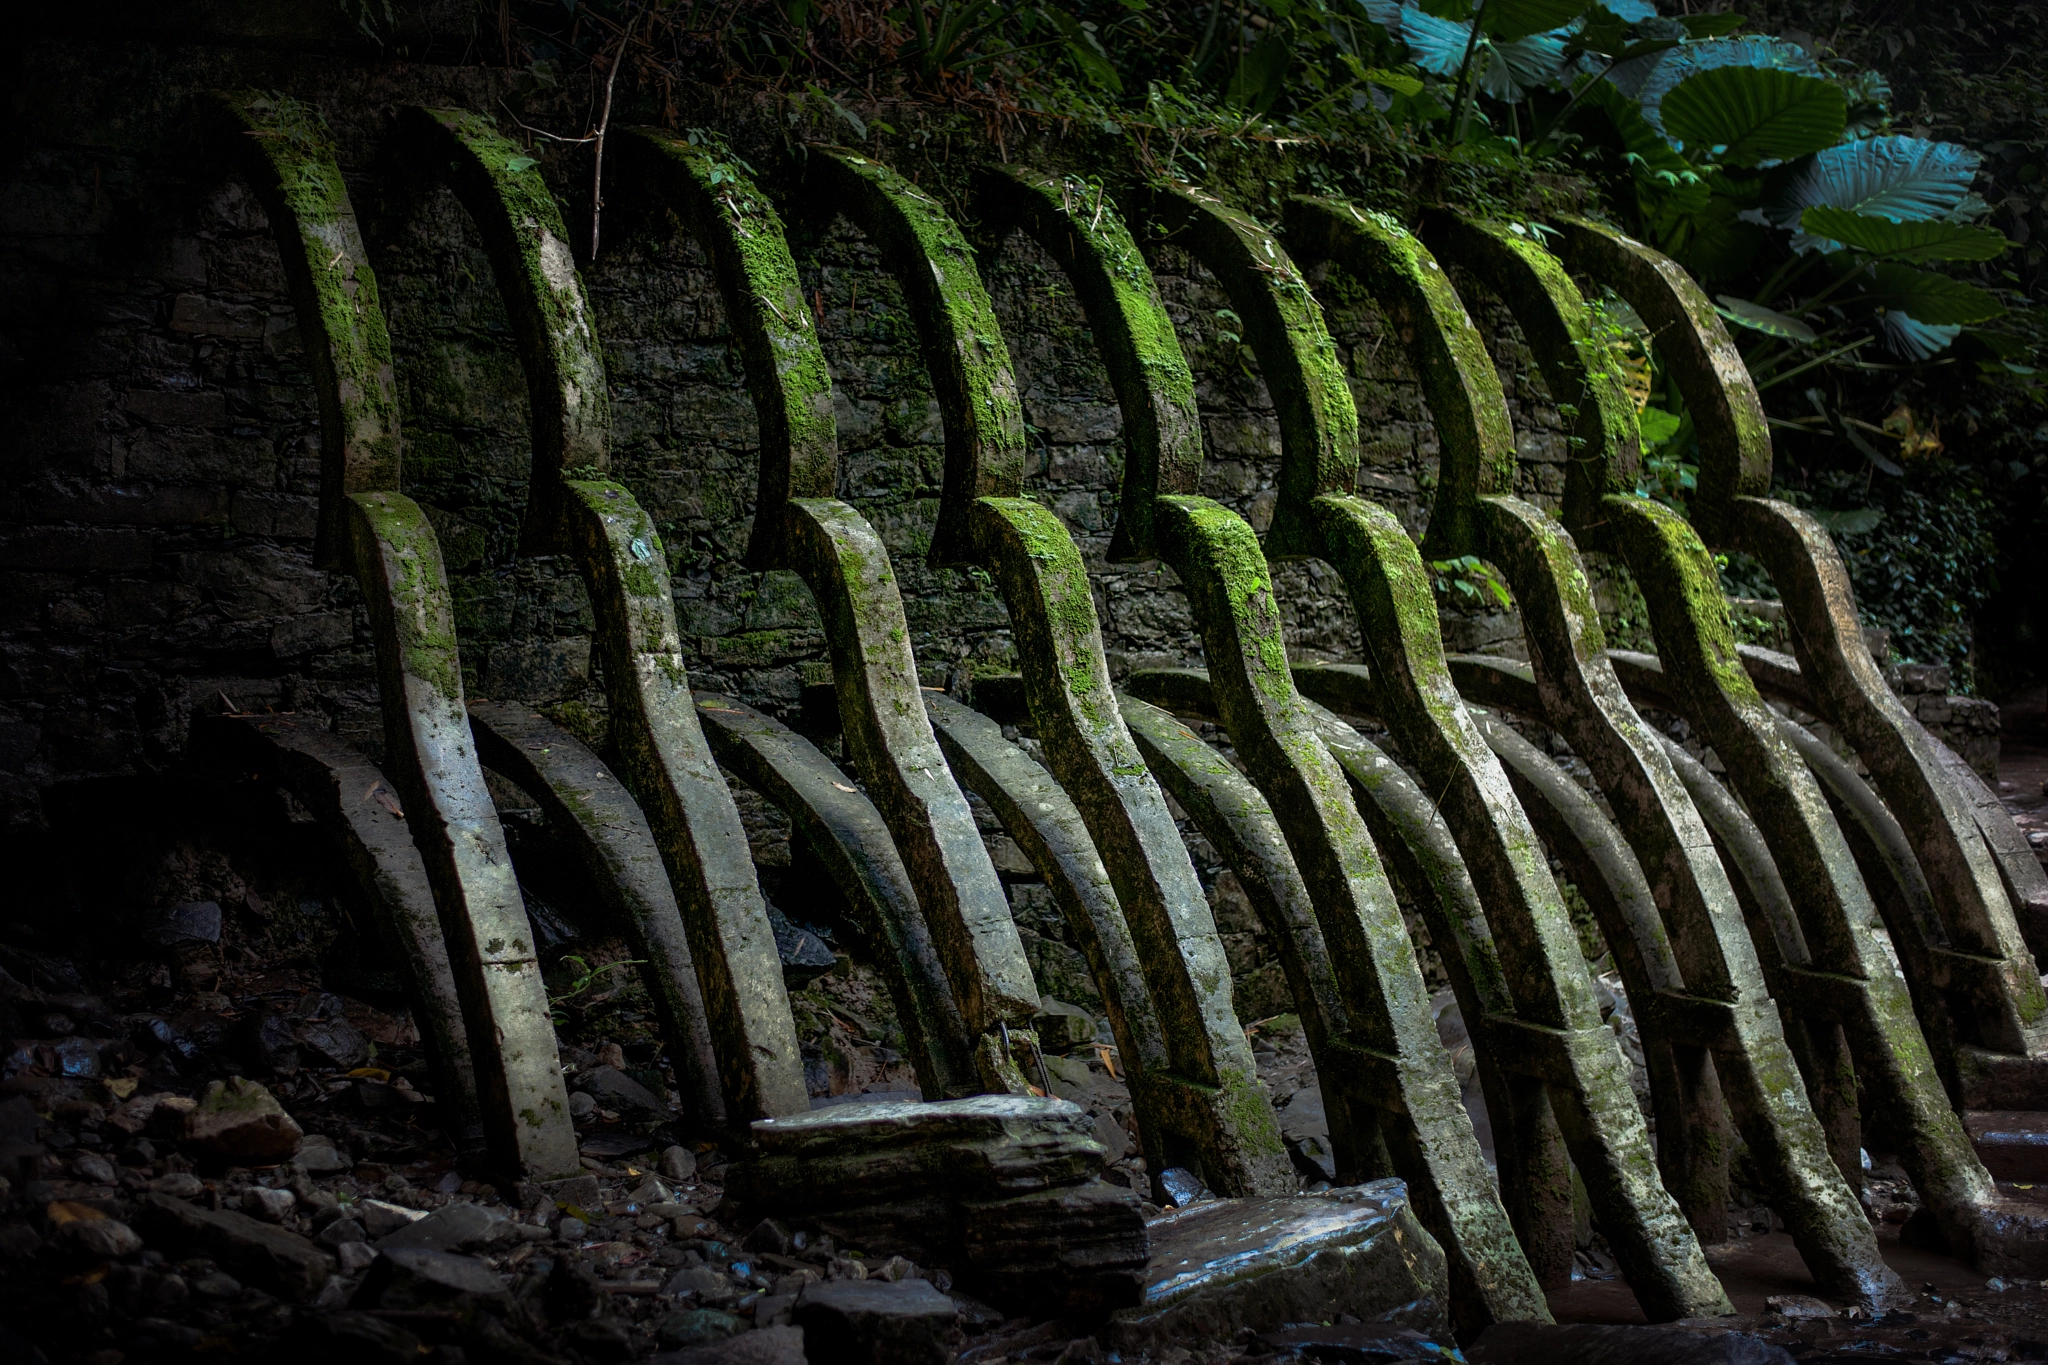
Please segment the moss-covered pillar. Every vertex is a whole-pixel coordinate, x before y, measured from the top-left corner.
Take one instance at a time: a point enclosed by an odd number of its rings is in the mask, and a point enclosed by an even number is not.
[[[1154,196],[1161,222],[1220,280],[1244,322],[1282,423],[1283,466],[1269,545],[1276,554],[1313,555],[1333,563],[1351,592],[1365,637],[1379,651],[1372,674],[1381,693],[1379,709],[1428,784],[1443,791],[1443,813],[1478,885],[1507,989],[1499,1012],[1486,1012],[1462,963],[1445,955],[1468,1017],[1482,1021],[1473,1038],[1507,1074],[1539,1079],[1630,1285],[1651,1318],[1727,1312],[1727,1302],[1679,1209],[1657,1179],[1654,1156],[1611,1031],[1603,1034],[1585,964],[1537,842],[1493,757],[1477,737],[1447,679],[1433,596],[1415,546],[1388,511],[1354,495],[1358,455],[1355,408],[1317,304],[1295,264],[1266,227],[1202,192],[1171,185]],[[1271,628],[1262,684],[1294,697],[1278,630]],[[1239,684],[1212,643],[1209,664],[1225,708]],[[1434,523],[1472,502],[1439,494]],[[1476,485],[1481,447],[1463,467]],[[1469,409],[1477,421],[1485,394],[1474,388]],[[1445,473],[1458,473],[1447,434]],[[1312,887],[1321,879],[1297,848]]]
[[[1976,1256],[1981,1267],[2010,1263],[2014,1222],[1989,1215],[1990,1182],[1939,1086],[1906,990],[1868,933],[1873,902],[1823,798],[1741,665],[1706,546],[1719,544],[1759,555],[1783,594],[1815,707],[1855,744],[1910,840],[1939,912],[1945,942],[1971,959],[1943,985],[1970,1000],[1981,1043],[2036,1072],[2042,1060],[2048,1004],[2007,896],[1967,804],[1941,769],[1924,731],[1890,692],[1865,649],[1840,557],[1824,529],[1803,512],[1769,500],[1770,444],[1760,403],[1738,352],[1699,287],[1670,260],[1609,229],[1573,219],[1565,224],[1565,262],[1612,287],[1647,321],[1700,433],[1701,473],[1693,525],[1622,490],[1610,489],[1589,529],[1618,547],[1644,589],[1670,685],[1727,764],[1798,902],[1817,973],[1837,983],[1830,991],[1791,991],[1791,998],[1824,1002],[1846,1028],[1863,1082],[1899,1136],[1902,1160],[1955,1251]],[[1549,347],[1562,382],[1583,384],[1586,397],[1621,408],[1598,353]],[[1567,280],[1541,292],[1563,316],[1574,317]],[[1900,954],[1907,965],[1933,960],[1908,944]],[[1893,933],[1924,936],[1925,927],[1900,920]]]
[[[533,458],[524,539],[528,551],[567,552],[581,569],[597,620],[596,639],[623,776],[647,817],[678,900],[713,1037],[729,1123],[807,1111],[808,1100],[780,963],[738,812],[706,744],[691,698],[669,582],[667,555],[651,522],[626,488],[602,478],[608,459],[609,394],[589,308],[555,201],[531,160],[479,114],[413,107],[402,123],[421,173],[446,181],[478,226],[513,329],[527,381]]]
[[[934,563],[980,565],[992,574],[1009,607],[1032,719],[1054,777],[1072,798],[1099,852],[1135,941],[1170,1063],[1153,1074],[1146,1136],[1189,1151],[1210,1187],[1227,1194],[1275,1193],[1292,1187],[1291,1172],[1246,1041],[1230,1009],[1228,970],[1207,904],[1163,795],[1144,765],[1116,707],[1086,569],[1070,536],[1050,511],[1022,495],[1023,423],[1010,358],[969,248],[957,224],[938,202],[878,163],[843,149],[812,147],[806,190],[848,217],[873,241],[904,294],[940,406],[946,435],[945,474],[933,547]]]
[[[1944,769],[1932,740],[1889,688],[1864,644],[1847,573],[1831,537],[1809,514],[1770,498],[1771,444],[1762,407],[1744,364],[1704,292],[1671,261],[1615,231],[1577,219],[1565,225],[1564,252],[1571,267],[1616,289],[1651,325],[1660,354],[1685,398],[1701,442],[1700,490],[1693,516],[1708,544],[1751,553],[1764,563],[1784,602],[1795,648],[1817,711],[1850,741],[1913,843],[1952,948],[1998,964],[1969,985],[1983,1046],[2048,1061],[2048,1002],[1995,859],[1978,833],[1970,800]],[[1731,658],[1723,673],[1741,674]]]
[[[923,706],[902,601],[888,553],[868,521],[836,496],[836,430],[829,372],[779,216],[743,166],[715,149],[643,130],[630,138],[621,161],[633,186],[677,213],[708,256],[743,363],[761,432],[760,482],[747,564],[756,569],[792,569],[804,579],[821,610],[848,754],[891,833],[916,892],[917,923],[896,926],[911,937],[934,936],[951,982],[918,980],[920,1015],[965,1033],[931,1040],[939,1055],[960,1055],[1001,1020],[1017,1021],[1030,982],[1004,894],[966,801],[942,757]],[[975,1089],[974,1075],[947,1067],[947,1087]]]
[[[523,704],[473,700],[468,705],[472,734],[488,767],[519,785],[536,800],[592,885],[594,893],[622,928],[665,1039],[683,1101],[685,1126],[714,1137],[728,1129],[711,1031],[683,923],[658,848],[642,811],[615,774],[584,744]]]
[[[406,954],[425,1036],[440,1042],[456,1136],[461,1141],[465,1111],[477,1111],[493,1162],[510,1175],[546,1178],[574,1173],[578,1157],[533,941],[498,821],[468,736],[448,592],[437,543],[420,509],[397,491],[399,431],[389,340],[361,235],[326,133],[315,111],[283,96],[245,93],[220,97],[216,109],[231,160],[257,191],[275,232],[320,403],[323,439],[320,559],[349,568],[360,582],[373,627],[389,766],[430,886],[439,924],[394,923],[394,940]],[[499,1045],[456,1048],[458,1034]]]
[[[1549,721],[1593,769],[1658,896],[1688,1003],[1680,1009],[1638,1008],[1646,1033],[1666,1030],[1682,1072],[1699,1072],[1692,1048],[1704,1041],[1714,1053],[1720,1091],[1817,1281],[1874,1306],[1895,1292],[1898,1281],[1880,1259],[1870,1226],[1828,1152],[1824,1132],[1810,1109],[1734,893],[1700,820],[1649,727],[1638,717],[1608,665],[1584,567],[1563,527],[1535,506],[1512,496],[1513,436],[1497,375],[1467,312],[1434,256],[1396,222],[1330,201],[1296,200],[1292,222],[1304,246],[1333,257],[1371,288],[1399,327],[1435,418],[1445,456],[1426,544],[1438,555],[1477,554],[1500,566],[1523,612],[1524,636]],[[1582,411],[1581,428],[1607,415]],[[1717,1023],[1711,1035],[1698,1032],[1698,1020]],[[1711,1142],[1710,1125],[1687,1125]],[[1681,1091],[1702,1098],[1704,1081]],[[1442,691],[1456,696],[1446,669]]]

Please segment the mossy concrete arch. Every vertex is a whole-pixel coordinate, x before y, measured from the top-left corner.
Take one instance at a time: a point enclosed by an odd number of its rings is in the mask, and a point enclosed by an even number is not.
[[[1864,643],[1845,568],[1829,534],[1806,513],[1769,498],[1770,439],[1755,386],[1717,313],[1698,285],[1668,258],[1608,227],[1568,218],[1561,248],[1568,267],[1613,289],[1644,318],[1700,432],[1702,468],[1692,519],[1705,544],[1674,514],[1634,508],[1616,528],[1637,545],[1631,567],[1669,611],[1688,614],[1694,627],[1658,632],[1674,677],[1706,727],[1730,744],[1733,766],[1789,881],[1813,883],[1825,865],[1834,887],[1860,892],[1835,924],[1808,923],[1817,954],[1835,957],[1834,971],[1863,982],[1841,1005],[1866,1083],[1888,1090],[1887,1108],[1901,1117],[1907,1168],[1952,1246],[1987,1267],[2029,1257],[2015,1228],[2032,1220],[1991,1211],[1989,1185],[1954,1113],[1932,1089],[1926,1050],[1903,987],[1883,960],[1862,957],[1856,906],[1871,904],[1840,835],[1816,848],[1799,837],[1832,828],[1816,787],[1759,700],[1747,676],[1731,637],[1702,633],[1723,609],[1704,547],[1718,545],[1755,554],[1782,594],[1814,708],[1850,740],[1909,839],[1940,916],[1944,945],[1969,959],[1937,984],[1979,1009],[1981,1054],[2037,1074],[2047,1040],[2048,1004],[2012,902],[1968,800],[1942,765],[1931,738],[1886,685]],[[1802,797],[1811,815],[1793,824]]]
[[[229,163],[248,178],[270,217],[315,377],[324,434],[320,553],[353,573],[362,588],[375,643],[387,763],[432,892],[439,930],[414,922],[391,926],[411,960],[409,976],[422,988],[447,984],[454,998],[432,989],[419,1000],[425,1032],[451,1048],[457,1033],[494,1044],[466,1049],[481,1130],[493,1164],[515,1177],[547,1179],[575,1173],[577,1153],[533,938],[500,826],[467,727],[448,588],[438,543],[420,508],[397,491],[399,430],[389,342],[372,272],[334,153],[317,113],[287,96],[247,92],[219,97],[214,111]],[[450,1107],[460,1116],[466,1084],[458,1076]],[[443,1067],[459,1067],[464,1059],[445,1055]]]
[[[1193,378],[1149,267],[1107,192],[1080,179],[1003,168],[987,168],[980,178],[977,205],[998,244],[1013,229],[1026,233],[1066,272],[1092,328],[1123,414],[1127,459],[1117,543],[1129,553],[1159,552],[1183,575],[1201,576],[1214,566],[1189,560],[1188,522],[1221,528],[1242,525],[1241,518],[1197,494],[1202,454]],[[1260,851],[1257,835],[1219,812],[1233,806],[1199,762],[1192,770],[1182,761],[1192,751],[1155,732],[1142,744],[1155,771],[1211,814],[1205,826],[1256,884],[1301,886],[1312,917],[1299,926],[1286,921],[1287,898],[1268,893],[1258,901],[1286,949],[1282,960],[1316,1056],[1340,1166],[1357,1172],[1376,1168],[1390,1150],[1403,1153],[1402,1169],[1412,1180],[1456,1180],[1461,1157],[1454,1126],[1430,1114],[1392,1137],[1379,1131],[1383,1123],[1402,1129],[1401,1101],[1388,1116],[1388,1094],[1347,1053],[1365,1037],[1399,1036],[1385,994],[1349,996],[1360,991],[1391,989],[1397,997],[1410,983],[1372,985],[1372,974],[1331,971],[1333,941],[1360,937],[1347,919],[1328,942],[1316,921],[1316,898],[1288,856],[1281,868],[1262,866],[1279,850]],[[1456,1273],[1482,1288],[1475,1312],[1507,1311],[1524,1285],[1513,1265],[1486,1283],[1469,1259],[1498,1207],[1461,1208],[1454,1188],[1427,1218],[1452,1250]],[[1520,1219],[1529,1228],[1568,1216],[1568,1180],[1554,1190],[1556,1206]],[[1222,628],[1236,647],[1271,653],[1271,639],[1249,640],[1234,619]],[[1413,1047],[1412,1062],[1426,1066],[1427,1038],[1413,1037],[1396,1046]],[[1389,970],[1400,974],[1403,955],[1379,938],[1366,939],[1387,949]],[[1511,1163],[1509,1185],[1518,1194],[1523,1163]],[[1434,1143],[1446,1146],[1418,1161],[1416,1153]],[[1466,1226],[1451,1222],[1453,1209],[1467,1215]],[[1554,1272],[1568,1274],[1568,1249]],[[1157,729],[1157,718],[1140,711],[1140,718]],[[1325,901],[1322,913],[1344,916]]]
[[[1329,201],[1294,201],[1294,237],[1353,271],[1394,316],[1431,404],[1447,459],[1439,496],[1474,499],[1467,517],[1432,509],[1432,526],[1463,526],[1473,539],[1443,545],[1442,553],[1476,553],[1500,563],[1524,613],[1524,636],[1548,720],[1589,764],[1652,881],[1680,976],[1676,994],[1719,1005],[1725,1024],[1709,1039],[1690,1032],[1666,1040],[1684,1071],[1699,1072],[1709,1049],[1737,1129],[1752,1148],[1800,1249],[1818,1280],[1876,1306],[1897,1289],[1862,1210],[1827,1150],[1827,1139],[1800,1086],[1781,1083],[1798,1071],[1741,915],[1741,903],[1657,737],[1635,712],[1608,663],[1584,568],[1566,531],[1529,502],[1496,490],[1514,437],[1492,359],[1438,259],[1398,222]],[[1532,325],[1539,354],[1578,363],[1592,346],[1586,319],[1560,309],[1539,310],[1564,272],[1514,233],[1450,223],[1437,239],[1514,284],[1508,302]],[[1599,453],[1581,466],[1581,486],[1609,465],[1605,446],[1629,433],[1608,392],[1593,391],[1581,372],[1558,390],[1578,399]],[[1694,1211],[1696,1226],[1718,1241],[1723,1194]],[[1673,1134],[1658,1142],[1666,1172],[1687,1171],[1689,1158],[1672,1150]],[[1638,1014],[1649,1034],[1664,1021],[1654,998]],[[1631,992],[1656,997],[1650,981],[1636,975]]]
[[[1023,955],[1003,891],[963,794],[944,760],[923,705],[903,603],[890,557],[870,524],[836,495],[837,440],[830,373],[778,213],[745,169],[719,148],[640,130],[629,137],[620,163],[637,188],[677,215],[708,257],[743,364],[760,429],[759,491],[746,563],[755,568],[795,570],[819,606],[832,659],[834,688],[849,752],[899,850],[915,892],[900,932],[937,943],[946,973],[937,979],[905,978],[920,994],[918,1013],[964,1035],[932,1039],[934,1057],[967,1055],[980,1035],[1023,1016],[1016,992]],[[977,1089],[971,1067],[942,1067],[945,1088]],[[943,987],[945,999],[923,998]]]
[[[1072,799],[1100,855],[1134,942],[1171,1064],[1150,1077],[1154,1114],[1149,1135],[1199,1165],[1210,1187],[1231,1194],[1265,1193],[1292,1187],[1273,1113],[1260,1092],[1250,1050],[1230,1008],[1228,967],[1208,906],[1166,802],[1123,723],[1116,704],[1087,572],[1071,536],[1050,510],[1022,495],[1023,431],[1015,377],[991,302],[961,228],[939,202],[881,164],[845,149],[812,147],[804,190],[814,203],[831,205],[867,234],[904,293],[945,426],[946,460],[933,562],[970,562],[988,569],[1004,594],[1022,661],[1027,704],[1052,773]]]
[[[1284,426],[1342,407],[1350,416],[1332,431],[1283,434],[1282,503],[1289,488],[1316,489],[1285,540],[1277,506],[1272,552],[1321,558],[1337,569],[1358,608],[1362,630],[1377,649],[1375,673],[1386,692],[1381,709],[1429,782],[1447,790],[1445,813],[1488,902],[1493,938],[1512,991],[1516,1013],[1487,1020],[1474,1041],[1495,1048],[1503,1070],[1538,1075],[1604,1223],[1627,1230],[1616,1251],[1632,1287],[1650,1314],[1724,1312],[1726,1301],[1678,1207],[1655,1177],[1655,1160],[1639,1112],[1619,1101],[1626,1086],[1618,1055],[1586,1032],[1596,1018],[1587,971],[1538,845],[1497,764],[1473,731],[1449,682],[1429,579],[1414,543],[1389,512],[1349,492],[1356,473],[1356,418],[1341,369],[1322,363],[1327,337],[1319,310],[1297,266],[1268,229],[1239,213],[1218,211],[1211,198],[1169,188],[1160,197],[1186,216],[1179,237],[1220,280],[1241,315]],[[1461,506],[1482,517],[1507,465],[1498,423],[1475,425],[1461,454],[1453,451],[1449,472],[1464,460],[1464,495],[1431,511],[1434,534],[1441,539],[1473,534],[1477,527],[1443,521]],[[1284,464],[1347,448],[1352,456],[1343,473],[1325,463],[1288,473]],[[1283,642],[1275,641],[1277,684],[1292,694]],[[1539,1038],[1587,1039],[1584,1046],[1546,1047]],[[1420,324],[1433,317],[1426,294]],[[1436,305],[1456,303],[1437,290]]]
[[[1448,1250],[1454,1279],[1462,1288],[1460,1320],[1472,1328],[1498,1318],[1542,1313],[1539,1290],[1495,1194],[1481,1178],[1476,1142],[1453,1093],[1442,1084],[1443,1050],[1420,1004],[1426,993],[1389,887],[1338,770],[1291,689],[1267,565],[1248,524],[1221,505],[1189,493],[1153,498],[1155,549],[1185,580],[1212,667],[1226,674],[1219,708],[1269,796],[1304,884],[1323,946],[1291,957],[1290,984],[1318,1021],[1320,1070],[1344,1120],[1336,1126],[1346,1166],[1368,1166],[1383,1150],[1418,1193],[1425,1222]],[[1061,215],[1079,216],[1075,198],[1055,182],[1040,180],[1026,208],[1054,257],[1083,250],[1104,221],[1119,227],[1113,204],[1084,199],[1089,234],[1060,228]],[[1170,326],[1149,287],[1117,294],[1095,288],[1091,323],[1103,333],[1124,325],[1128,308],[1141,307],[1146,335],[1171,336]],[[1129,426],[1142,426],[1151,412],[1180,406],[1173,393],[1147,394],[1144,374],[1127,369],[1119,392]],[[1097,270],[1131,269],[1131,247],[1120,242]],[[1229,846],[1256,844],[1234,827],[1221,829]],[[1174,349],[1159,348],[1175,376],[1185,364]],[[1181,477],[1193,478],[1192,450],[1180,456]],[[1171,743],[1151,750],[1162,761],[1174,750]],[[1143,345],[1134,337],[1119,344],[1135,354]],[[1308,966],[1328,962],[1329,981]]]
[[[401,119],[416,175],[446,184],[481,231],[526,376],[533,455],[524,540],[531,551],[567,552],[584,578],[597,619],[597,639],[623,778],[647,817],[675,893],[712,1036],[729,1124],[808,1110],[794,1024],[766,911],[737,809],[701,731],[682,655],[665,549],[650,519],[625,487],[607,479],[609,394],[588,304],[555,200],[529,158],[484,116],[464,111],[413,107]]]

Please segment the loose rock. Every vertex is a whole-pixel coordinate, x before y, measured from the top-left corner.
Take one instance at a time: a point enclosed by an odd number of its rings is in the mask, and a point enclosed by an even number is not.
[[[209,1083],[195,1108],[185,1116],[182,1136],[185,1144],[234,1164],[248,1166],[277,1165],[289,1160],[299,1151],[303,1136],[299,1126],[262,1084],[239,1078]]]
[[[1471,1365],[1636,1365],[1651,1360],[1663,1365],[1793,1365],[1794,1357],[1787,1351],[1748,1334],[1736,1332],[1696,1332],[1672,1328],[1582,1324],[1557,1325],[1505,1321],[1489,1327],[1466,1353]]]
[[[792,1311],[793,1321],[804,1331],[806,1351],[813,1365],[944,1365],[949,1358],[959,1312],[949,1298],[923,1279],[894,1282],[875,1280],[817,1282],[804,1287]]]
[[[56,1239],[60,1247],[89,1259],[119,1259],[141,1251],[143,1239],[124,1223],[108,1218],[91,1218],[67,1221],[57,1229]]]

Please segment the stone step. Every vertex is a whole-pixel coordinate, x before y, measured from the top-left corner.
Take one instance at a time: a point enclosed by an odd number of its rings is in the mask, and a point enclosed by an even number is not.
[[[2003,1181],[2048,1182],[2048,1111],[1968,1110],[1963,1113],[1964,1126],[1980,1159],[1994,1178]]]

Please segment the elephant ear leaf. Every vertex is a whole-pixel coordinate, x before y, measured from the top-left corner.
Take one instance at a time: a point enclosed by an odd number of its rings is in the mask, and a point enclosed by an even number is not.
[[[1881,308],[1887,313],[1902,312],[1921,323],[1936,326],[1956,326],[1984,322],[2001,315],[2005,310],[1992,294],[1974,285],[1940,274],[1889,262],[1880,262],[1870,266],[1857,286],[1855,301]]]
[[[1981,261],[1995,258],[2011,244],[1996,228],[1943,221],[1896,222],[1890,219],[1832,207],[1818,206],[1805,209],[1799,220],[1808,243],[1828,251],[1843,246],[1888,259],[1902,261]]]
[[[1477,19],[1487,35],[1503,42],[1509,42],[1558,28],[1579,17],[1592,7],[1592,0],[1486,0]]]
[[[1728,163],[1747,166],[1798,157],[1830,146],[1844,134],[1848,106],[1841,90],[1829,81],[1779,70],[1729,66],[1698,73],[1677,84],[1662,101],[1661,114],[1667,132],[1691,148],[1720,149],[1714,155]]]
[[[1806,323],[1753,302],[1724,294],[1717,297],[1717,311],[1725,318],[1743,327],[1777,337],[1803,342],[1816,341],[1816,333]]]
[[[1804,209],[1826,207],[1905,222],[1932,221],[1952,214],[1962,206],[1981,161],[1978,153],[1960,145],[1903,136],[1882,136],[1825,148],[1793,176],[1775,207],[1774,217],[1782,226],[1796,226]]]

